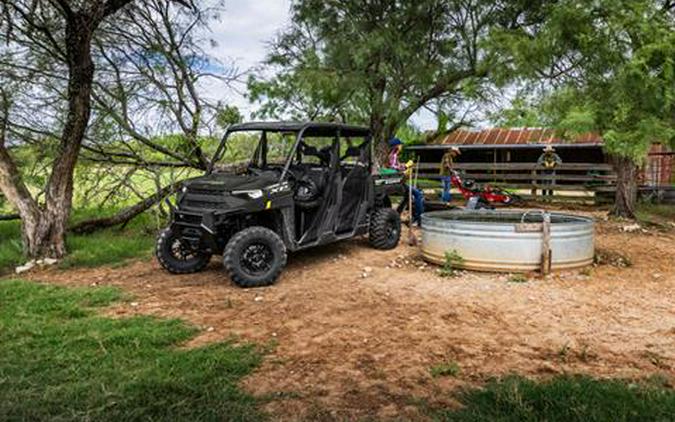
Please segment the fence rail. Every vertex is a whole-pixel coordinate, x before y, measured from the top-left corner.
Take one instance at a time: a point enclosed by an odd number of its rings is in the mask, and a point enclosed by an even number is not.
[[[454,168],[458,170],[482,170],[486,171],[505,170],[543,170],[543,168],[535,163],[497,163],[475,162],[473,163],[464,162],[454,164]],[[601,163],[563,163],[556,166],[556,171],[568,170],[581,171],[601,171],[614,172],[613,168],[611,164]],[[419,169],[430,169],[439,170],[440,163],[426,163],[420,162]]]
[[[461,172],[464,180],[474,180],[479,183],[488,183],[509,189],[530,191],[521,195],[529,199],[536,199],[542,190],[553,190],[555,194],[554,199],[577,201],[593,201],[597,193],[602,193],[603,197],[616,190],[616,174],[610,164],[602,163],[563,163],[557,166],[554,174],[545,174],[543,168],[535,163],[506,163],[464,162],[455,164],[453,168]],[[440,190],[440,184],[439,163],[426,162],[419,164],[419,186],[426,190]]]

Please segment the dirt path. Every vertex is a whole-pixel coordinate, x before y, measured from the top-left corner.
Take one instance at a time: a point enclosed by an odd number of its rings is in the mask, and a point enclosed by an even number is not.
[[[44,272],[31,275],[37,280],[74,285],[117,285],[135,294],[135,299],[111,310],[118,315],[149,314],[184,318],[205,329],[190,345],[197,345],[236,336],[242,340],[274,345],[260,369],[246,380],[246,388],[254,394],[268,397],[267,409],[281,419],[333,416],[341,418],[419,416],[415,401],[421,399],[432,404],[452,404],[451,391],[459,386],[477,385],[489,377],[510,373],[541,376],[564,372],[578,372],[610,377],[640,377],[658,373],[675,383],[675,231],[622,233],[619,224],[599,223],[596,247],[616,265],[622,264],[621,254],[634,264],[626,268],[606,264],[581,272],[569,272],[523,283],[509,283],[507,275],[468,273],[455,278],[439,278],[432,267],[421,268],[415,249],[402,245],[395,251],[381,252],[369,248],[364,240],[343,243],[292,256],[279,284],[268,288],[241,290],[230,283],[215,260],[207,271],[197,275],[173,276],[162,271],[154,261],[138,262],[123,268]],[[459,365],[459,376],[432,378],[429,368],[447,361]],[[364,267],[370,270],[364,279]]]

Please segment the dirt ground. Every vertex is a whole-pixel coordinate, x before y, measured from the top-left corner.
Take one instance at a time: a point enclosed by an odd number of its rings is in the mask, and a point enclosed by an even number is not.
[[[463,273],[451,279],[438,276],[436,267],[424,265],[415,249],[402,243],[395,251],[371,250],[365,240],[356,240],[293,255],[279,282],[272,287],[243,290],[230,283],[216,258],[204,273],[176,277],[163,272],[155,261],[136,262],[124,267],[66,271],[51,270],[32,274],[34,279],[68,285],[116,285],[134,294],[134,299],[110,310],[120,316],[143,314],[183,318],[204,329],[188,347],[230,338],[271,346],[261,367],[245,381],[245,388],[254,395],[266,398],[265,408],[279,419],[316,418],[419,417],[419,403],[453,406],[452,392],[461,387],[479,385],[490,377],[513,373],[540,378],[560,373],[582,373],[605,377],[644,377],[657,374],[675,384],[675,228],[662,227],[623,233],[624,223],[604,221],[598,212],[596,246],[603,263],[585,270],[561,273],[543,279],[529,274],[527,282],[514,282],[508,274]],[[431,377],[430,368],[443,363],[457,364],[460,372],[454,376]]]

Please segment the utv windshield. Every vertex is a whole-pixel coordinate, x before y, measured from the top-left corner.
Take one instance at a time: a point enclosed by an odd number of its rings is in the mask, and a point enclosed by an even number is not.
[[[273,168],[282,168],[289,159],[296,137],[296,133],[290,132],[246,131],[236,131],[228,134],[215,161],[214,171],[219,172],[233,170],[240,172],[250,168],[260,169]]]

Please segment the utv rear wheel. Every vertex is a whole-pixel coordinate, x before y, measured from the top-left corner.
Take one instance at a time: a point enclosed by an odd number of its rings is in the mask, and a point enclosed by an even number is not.
[[[369,240],[372,246],[378,249],[387,250],[395,248],[398,244],[401,233],[401,224],[399,214],[393,208],[382,208],[375,210],[371,216],[370,225]]]
[[[233,282],[241,287],[257,287],[270,285],[275,282],[286,263],[286,248],[281,238],[273,231],[263,227],[256,226],[247,228],[235,234],[226,245],[223,255],[223,263]]]
[[[211,254],[196,250],[183,240],[170,228],[166,228],[160,232],[156,245],[155,253],[160,265],[168,271],[175,274],[181,274],[194,273],[203,270],[210,261]]]

